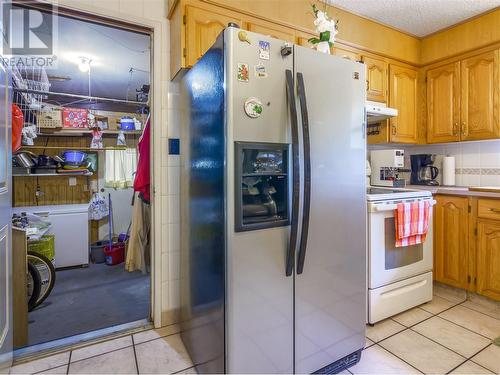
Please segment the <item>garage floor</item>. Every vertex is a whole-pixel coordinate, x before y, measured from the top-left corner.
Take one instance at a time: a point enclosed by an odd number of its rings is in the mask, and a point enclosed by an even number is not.
[[[147,318],[150,310],[150,275],[144,275],[139,272],[129,273],[124,270],[124,265],[108,266],[104,264],[92,264],[87,268],[82,268],[57,271],[55,285],[49,297],[36,309],[29,313],[29,346],[108,327]]]

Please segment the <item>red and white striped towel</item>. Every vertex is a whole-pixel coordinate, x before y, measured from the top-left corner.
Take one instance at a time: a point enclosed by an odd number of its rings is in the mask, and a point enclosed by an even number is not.
[[[430,201],[420,201],[405,203],[398,203],[397,208],[395,211],[395,217],[396,247],[401,247],[423,243],[424,242],[428,231],[431,212],[431,206]]]

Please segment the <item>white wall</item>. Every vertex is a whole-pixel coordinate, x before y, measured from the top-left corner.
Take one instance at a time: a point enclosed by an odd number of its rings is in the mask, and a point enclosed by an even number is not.
[[[427,153],[441,155],[454,156],[456,169],[456,185],[461,186],[500,186],[500,140],[492,140],[490,141],[466,142],[428,145],[421,145],[393,146],[389,147],[385,146],[370,146],[370,149],[381,148],[401,148],[405,150],[407,160],[411,154]],[[405,164],[410,165],[406,160]]]
[[[156,259],[158,267],[154,270],[154,279],[156,286],[154,299],[156,303],[153,307],[156,326],[169,324],[178,319],[175,308],[179,306],[178,277],[178,270],[179,266],[178,255],[178,237],[179,227],[178,200],[176,196],[178,180],[176,169],[178,165],[178,157],[169,157],[167,152],[168,122],[169,61],[169,23],[167,19],[167,0],[52,0],[61,6],[141,25],[155,28],[154,55],[152,60],[156,69],[152,84],[154,89],[159,88],[159,95],[154,96],[152,137],[153,153],[153,213],[155,222],[154,235],[154,243],[160,259]],[[172,172],[172,179],[168,173]]]

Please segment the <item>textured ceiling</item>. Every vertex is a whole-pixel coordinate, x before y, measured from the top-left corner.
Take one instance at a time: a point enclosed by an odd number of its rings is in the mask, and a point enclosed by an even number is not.
[[[329,4],[395,28],[419,37],[425,36],[500,6],[500,0],[325,0]]]

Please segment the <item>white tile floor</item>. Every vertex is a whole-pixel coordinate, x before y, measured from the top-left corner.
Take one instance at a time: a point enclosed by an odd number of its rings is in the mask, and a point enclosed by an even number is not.
[[[378,323],[374,327],[367,326],[366,346],[360,362],[343,373],[360,374],[411,374],[415,373],[438,374],[500,374],[500,347],[493,345],[492,340],[500,335],[500,309],[470,300],[466,301],[451,294],[447,295],[440,290],[440,296],[434,296],[433,301]],[[178,325],[173,325],[157,330],[150,330],[77,349],[12,367],[11,373],[75,374],[80,373],[119,374],[196,373],[180,338]]]

